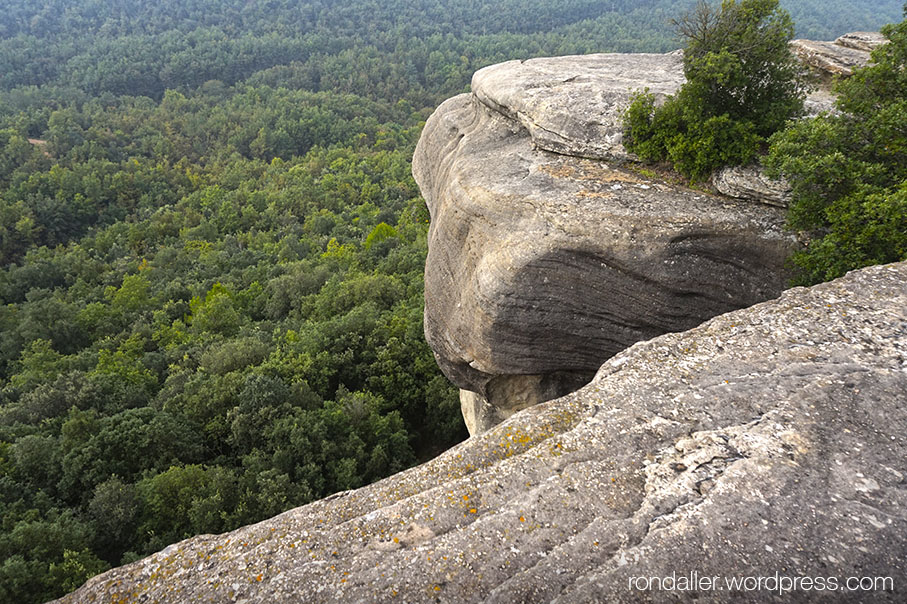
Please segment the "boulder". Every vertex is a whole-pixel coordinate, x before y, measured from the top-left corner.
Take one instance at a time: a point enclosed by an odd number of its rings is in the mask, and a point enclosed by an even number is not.
[[[597,54],[512,61],[490,66],[476,72],[472,79],[472,91],[475,98],[484,105],[519,124],[526,130],[535,148],[572,156],[603,159],[627,159],[631,157],[622,146],[622,113],[629,104],[632,93],[648,89],[660,101],[677,92],[684,82],[682,50],[666,54]]]
[[[102,574],[59,602],[351,602],[624,602],[692,600],[714,602],[807,601],[824,597],[833,602],[904,602],[907,593],[907,263],[863,269],[826,285],[789,290],[775,300],[717,317],[685,333],[669,334],[632,346],[604,363],[591,384],[568,396],[521,411],[489,431],[468,440],[427,463],[358,490],[341,493],[228,534],[193,537],[145,559]],[[818,590],[851,577],[872,577],[866,591]],[[695,589],[658,590],[670,581],[694,579]],[[729,589],[726,582],[749,578],[751,591]],[[757,576],[775,580],[755,590]]]
[[[719,193],[734,198],[752,200],[758,200],[759,202],[780,207],[787,207],[790,200],[791,191],[789,186],[785,181],[768,178],[761,166],[733,166],[723,168],[715,172],[712,176],[712,184]]]
[[[634,93],[646,90],[655,95],[657,104],[677,92],[684,82],[682,49],[666,54],[597,54],[509,61],[484,68],[474,74],[471,87],[474,97],[483,104],[520,124],[528,133],[535,148],[578,157],[623,161],[636,159],[622,147],[622,115]],[[834,97],[826,91],[816,90],[809,95],[806,102],[807,113],[813,115],[832,108]],[[844,43],[869,45],[885,39],[879,34],[857,32],[837,39]],[[829,45],[833,43],[799,40],[795,43]],[[840,53],[848,53],[847,49],[840,47]],[[867,52],[862,64],[869,61]]]
[[[784,213],[780,208],[718,196],[670,184],[618,160],[627,158],[619,139],[620,115],[634,89],[647,87],[667,95],[679,85],[680,56],[670,55],[597,55],[511,62],[480,70],[473,79],[474,92],[445,101],[428,121],[414,155],[413,172],[431,212],[426,279],[425,333],[444,373],[460,388],[476,394],[461,398],[475,434],[519,409],[567,393],[587,382],[605,359],[632,344],[666,332],[688,329],[715,315],[778,296],[788,279],[785,260],[797,244],[783,229]]]

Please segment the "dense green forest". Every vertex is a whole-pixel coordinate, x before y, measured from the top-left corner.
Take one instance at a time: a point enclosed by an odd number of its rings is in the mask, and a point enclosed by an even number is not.
[[[456,392],[439,372],[422,335],[422,282],[428,216],[411,176],[409,161],[423,121],[443,98],[465,89],[474,70],[497,61],[534,56],[607,51],[667,51],[678,45],[668,23],[694,0],[501,0],[495,4],[470,0],[166,0],[144,3],[122,0],[0,0],[0,562],[0,602],[39,602],[73,589],[91,575],[198,533],[229,530],[340,490],[359,486],[424,460],[465,437]],[[898,20],[902,1],[803,0],[786,2],[803,35],[821,39]]]

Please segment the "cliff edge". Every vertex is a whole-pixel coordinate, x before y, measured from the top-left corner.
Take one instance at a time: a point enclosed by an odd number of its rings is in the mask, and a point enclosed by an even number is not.
[[[448,100],[432,117],[417,151],[414,168],[432,211],[425,328],[443,369],[463,389],[464,410],[475,436],[427,463],[360,489],[338,494],[223,535],[201,535],[96,577],[57,602],[489,602],[802,601],[825,597],[836,602],[904,602],[907,577],[907,262],[867,268],[830,283],[784,291],[784,258],[796,242],[781,229],[783,199],[767,199],[757,171],[733,175],[733,182],[748,182],[735,198],[679,187],[629,166],[611,117],[640,83],[667,95],[678,86],[679,56],[673,54],[577,57],[508,63],[477,73],[473,93]],[[852,578],[870,578],[867,589],[847,589]],[[745,582],[761,577],[774,580],[774,588]]]
[[[622,115],[634,92],[647,90],[662,100],[684,84],[682,51],[666,54],[601,54],[511,61],[483,68],[472,77],[472,92],[445,101],[427,121],[413,158],[413,173],[432,214],[425,278],[425,335],[444,374],[461,389],[462,413],[471,434],[481,433],[518,410],[569,393],[588,381],[604,360],[633,343],[665,333],[688,329],[711,317],[778,296],[789,280],[785,261],[799,244],[784,228],[788,185],[766,178],[758,166],[727,168],[713,175],[711,189],[691,189],[664,180],[637,165],[622,144]],[[832,42],[793,41],[790,47],[797,57],[826,76],[845,76],[869,61],[871,49],[886,41],[879,33],[856,32]],[[832,109],[834,96],[822,86],[806,99],[808,113]]]

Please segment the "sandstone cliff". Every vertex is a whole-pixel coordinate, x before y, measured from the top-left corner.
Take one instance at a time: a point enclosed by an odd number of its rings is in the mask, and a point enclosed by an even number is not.
[[[672,185],[629,163],[634,159],[622,146],[622,114],[634,91],[647,89],[659,98],[675,93],[684,82],[681,51],[665,54],[607,54],[512,61],[488,67],[474,74],[471,93],[448,100],[429,118],[413,159],[413,171],[432,214],[426,275],[425,334],[443,372],[460,388],[463,415],[471,434],[481,433],[519,409],[568,393],[588,381],[603,360],[634,343],[663,333],[687,329],[713,316],[777,296],[788,281],[785,261],[798,242],[782,229],[789,191],[786,183],[767,179],[758,166],[727,168],[712,176],[713,194]],[[845,76],[869,61],[870,51],[886,40],[878,33],[856,32],[832,42],[793,41],[790,48],[803,61],[826,76]],[[822,86],[807,98],[808,113],[833,109],[833,95]]]
[[[668,184],[648,173],[627,169],[628,155],[621,143],[621,114],[634,90],[648,88],[659,96],[674,93],[683,82],[681,54],[595,55],[514,61],[482,69],[473,76],[472,92],[444,102],[426,124],[412,166],[432,216],[426,272],[425,332],[444,373],[463,390],[463,412],[472,433],[482,432],[516,410],[569,392],[589,380],[602,361],[637,341],[693,327],[707,318],[779,295],[788,279],[784,262],[797,243],[783,229],[784,209],[751,200],[729,198]]]
[[[824,74],[830,76],[851,76],[854,69],[865,66],[869,63],[871,51],[887,41],[879,32],[855,32],[841,36],[833,42],[802,40],[795,40],[791,42],[791,49],[804,63]]]
[[[677,597],[702,601],[801,601],[824,597],[836,602],[904,602],[907,591],[907,263],[863,269],[826,285],[788,290],[778,299],[717,317],[691,330],[636,344],[605,362],[590,385],[566,397],[527,409],[425,464],[356,491],[342,493],[231,533],[190,539],[143,560],[98,576],[60,602],[563,602],[676,601]],[[736,593],[717,589],[690,593],[630,590],[629,578],[691,574],[728,578],[749,576],[892,577],[895,589],[869,592]]]

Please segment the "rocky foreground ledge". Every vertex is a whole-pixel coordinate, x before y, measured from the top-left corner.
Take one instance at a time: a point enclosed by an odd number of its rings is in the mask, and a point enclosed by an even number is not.
[[[907,602],[907,263],[863,269],[816,287],[791,289],[775,300],[720,316],[684,333],[669,334],[635,345],[606,362],[588,386],[568,396],[527,409],[423,465],[359,490],[342,493],[225,535],[194,537],[143,560],[102,574],[59,602],[553,602],[733,601]],[[669,577],[673,574],[720,577],[891,577],[895,589],[867,592],[733,592],[715,589],[686,592],[637,591],[628,586],[633,577]]]

